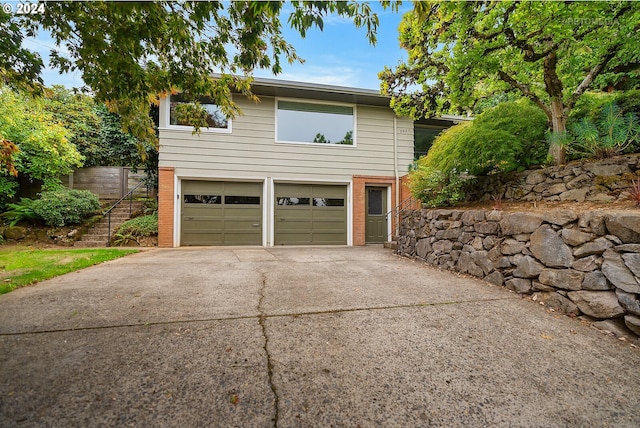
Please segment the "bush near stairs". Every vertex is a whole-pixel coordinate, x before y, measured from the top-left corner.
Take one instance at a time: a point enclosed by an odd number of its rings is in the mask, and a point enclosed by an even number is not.
[[[109,216],[107,215],[84,235],[83,235],[81,239],[74,244],[74,247],[106,247],[109,240],[108,229]],[[129,205],[129,201],[124,201],[111,211],[111,234],[113,234],[121,224],[131,218],[130,212],[133,213],[140,211],[144,206],[144,201],[133,201],[131,211]]]

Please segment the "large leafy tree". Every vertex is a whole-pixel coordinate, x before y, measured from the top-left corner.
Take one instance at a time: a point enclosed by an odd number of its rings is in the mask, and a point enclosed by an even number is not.
[[[43,14],[23,15],[9,15],[0,11],[0,77],[8,84],[35,89],[41,84],[42,58],[22,45],[25,38],[43,30],[51,34],[58,47],[51,52],[51,65],[62,71],[78,71],[98,102],[107,102],[110,108],[122,115],[124,127],[141,139],[149,141],[156,139],[153,125],[149,118],[149,102],[154,103],[159,95],[177,90],[183,91],[187,97],[194,100],[202,96],[209,96],[230,116],[239,112],[229,96],[232,87],[251,97],[249,76],[255,68],[269,69],[276,74],[281,71],[281,61],[301,61],[294,49],[283,37],[281,17],[287,7],[289,25],[304,35],[312,26],[322,28],[324,16],[332,13],[352,19],[356,26],[365,27],[369,41],[374,42],[378,19],[367,3],[332,1],[296,1],[286,3],[282,1],[184,2],[164,1],[142,2],[47,2]],[[213,73],[222,73],[218,79],[212,79]]]
[[[55,189],[61,185],[60,177],[71,172],[73,168],[82,166],[83,157],[68,139],[69,131],[54,119],[53,115],[44,109],[44,99],[34,99],[3,86],[0,89],[0,143],[2,147],[0,161],[0,208],[14,195],[18,187],[17,177],[22,176],[28,179],[42,181],[44,190]]]
[[[404,16],[400,28],[400,43],[409,53],[408,61],[392,70],[387,68],[380,75],[383,91],[393,95],[392,106],[400,113],[409,114],[417,118],[442,113],[470,111],[478,101],[498,93],[515,92],[530,99],[546,114],[554,141],[560,141],[566,130],[566,118],[578,99],[589,88],[601,88],[636,84],[640,75],[640,2],[568,2],[500,1],[456,2],[425,1],[415,4],[414,10]],[[564,163],[564,146],[552,143],[548,151],[556,163]]]

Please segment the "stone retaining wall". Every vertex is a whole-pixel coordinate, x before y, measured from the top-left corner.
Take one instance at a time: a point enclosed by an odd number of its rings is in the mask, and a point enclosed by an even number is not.
[[[613,320],[605,322],[605,328],[633,338],[640,335],[640,211],[590,211],[579,215],[571,210],[561,209],[550,210],[544,213],[441,209],[424,209],[409,213],[403,220],[398,241],[398,254],[419,259],[438,267],[472,275],[494,284],[506,287],[518,293],[534,294],[534,299],[568,314],[585,315],[594,321]]]
[[[625,199],[628,195],[628,190],[631,186],[631,180],[637,179],[640,175],[640,154],[634,154],[596,161],[575,161],[562,166],[557,166],[544,169],[529,170],[518,173],[500,174],[478,177],[472,189],[466,191],[469,200],[480,201],[486,201],[494,197],[500,196],[505,200],[528,201],[574,201],[578,202],[591,201],[605,202]]]

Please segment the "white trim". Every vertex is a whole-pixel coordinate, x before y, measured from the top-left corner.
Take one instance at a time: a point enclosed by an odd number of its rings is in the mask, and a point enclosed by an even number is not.
[[[173,247],[180,247],[181,222],[181,179],[176,175],[174,170],[174,226]]]
[[[393,233],[392,226],[393,228],[392,219],[393,221],[392,216],[387,216],[388,212],[392,211],[392,207],[394,207],[394,205],[392,205],[392,199],[394,195],[392,195],[392,186],[388,185],[390,186],[387,186],[387,208],[385,213],[384,211],[384,214],[387,218],[387,228],[386,235],[388,239]],[[396,186],[396,191],[397,189],[397,184]]]
[[[186,175],[180,176],[174,173],[174,197],[176,202],[174,206],[174,247],[180,247],[181,219],[181,201],[180,196],[182,183],[189,180],[219,182],[257,182],[262,183],[262,195],[263,199],[262,210],[262,247],[271,247],[275,246],[275,186],[279,183],[305,184],[318,185],[324,184],[329,185],[340,185],[347,186],[346,193],[347,246],[353,246],[353,180],[294,178],[284,178],[272,177],[250,178],[218,176],[214,177],[209,176],[205,177]]]
[[[310,145],[316,147],[338,147],[346,149],[357,147],[357,104],[346,103],[342,102],[334,102],[310,99],[281,97],[274,97],[274,142],[277,144]],[[353,144],[349,145],[343,144],[326,144],[310,142],[298,142],[294,141],[278,140],[278,102],[281,100],[312,104],[343,106],[347,106],[353,108],[353,127],[352,134]]]
[[[266,184],[269,179],[268,177],[258,178],[241,178],[235,177],[231,178],[206,176],[208,177],[188,176],[179,176],[174,172],[175,199],[176,203],[174,206],[174,247],[180,247],[180,237],[182,216],[181,215],[181,209],[182,203],[180,196],[181,187],[183,181],[204,181],[219,182],[262,183],[262,197],[265,202],[267,198]],[[263,203],[262,218],[261,222],[262,226],[262,246],[265,247],[266,243],[267,232],[265,227],[267,216],[266,203]]]
[[[275,209],[275,186],[278,183],[305,184],[318,185],[322,184],[333,185],[347,185],[346,198],[346,204],[347,216],[346,220],[347,226],[347,246],[353,246],[353,180],[341,180],[313,179],[305,178],[301,179],[291,178],[283,178],[271,177],[272,194],[271,203],[272,204],[271,211],[270,232],[271,246],[275,246],[275,219],[273,216]]]
[[[266,177],[263,183],[263,202],[262,235],[262,247],[269,247],[273,246],[273,238],[270,238],[270,226],[272,215],[271,216],[273,202],[273,198],[268,195],[273,195],[272,184],[272,180],[270,177]]]

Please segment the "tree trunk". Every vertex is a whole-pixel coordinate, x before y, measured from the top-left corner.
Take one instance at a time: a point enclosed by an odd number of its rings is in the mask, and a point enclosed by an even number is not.
[[[562,100],[559,98],[553,98],[551,102],[551,111],[552,115],[551,119],[552,123],[552,136],[548,154],[552,157],[555,165],[561,165],[565,163],[566,148],[565,144],[566,124],[566,117],[564,113],[563,104]]]

